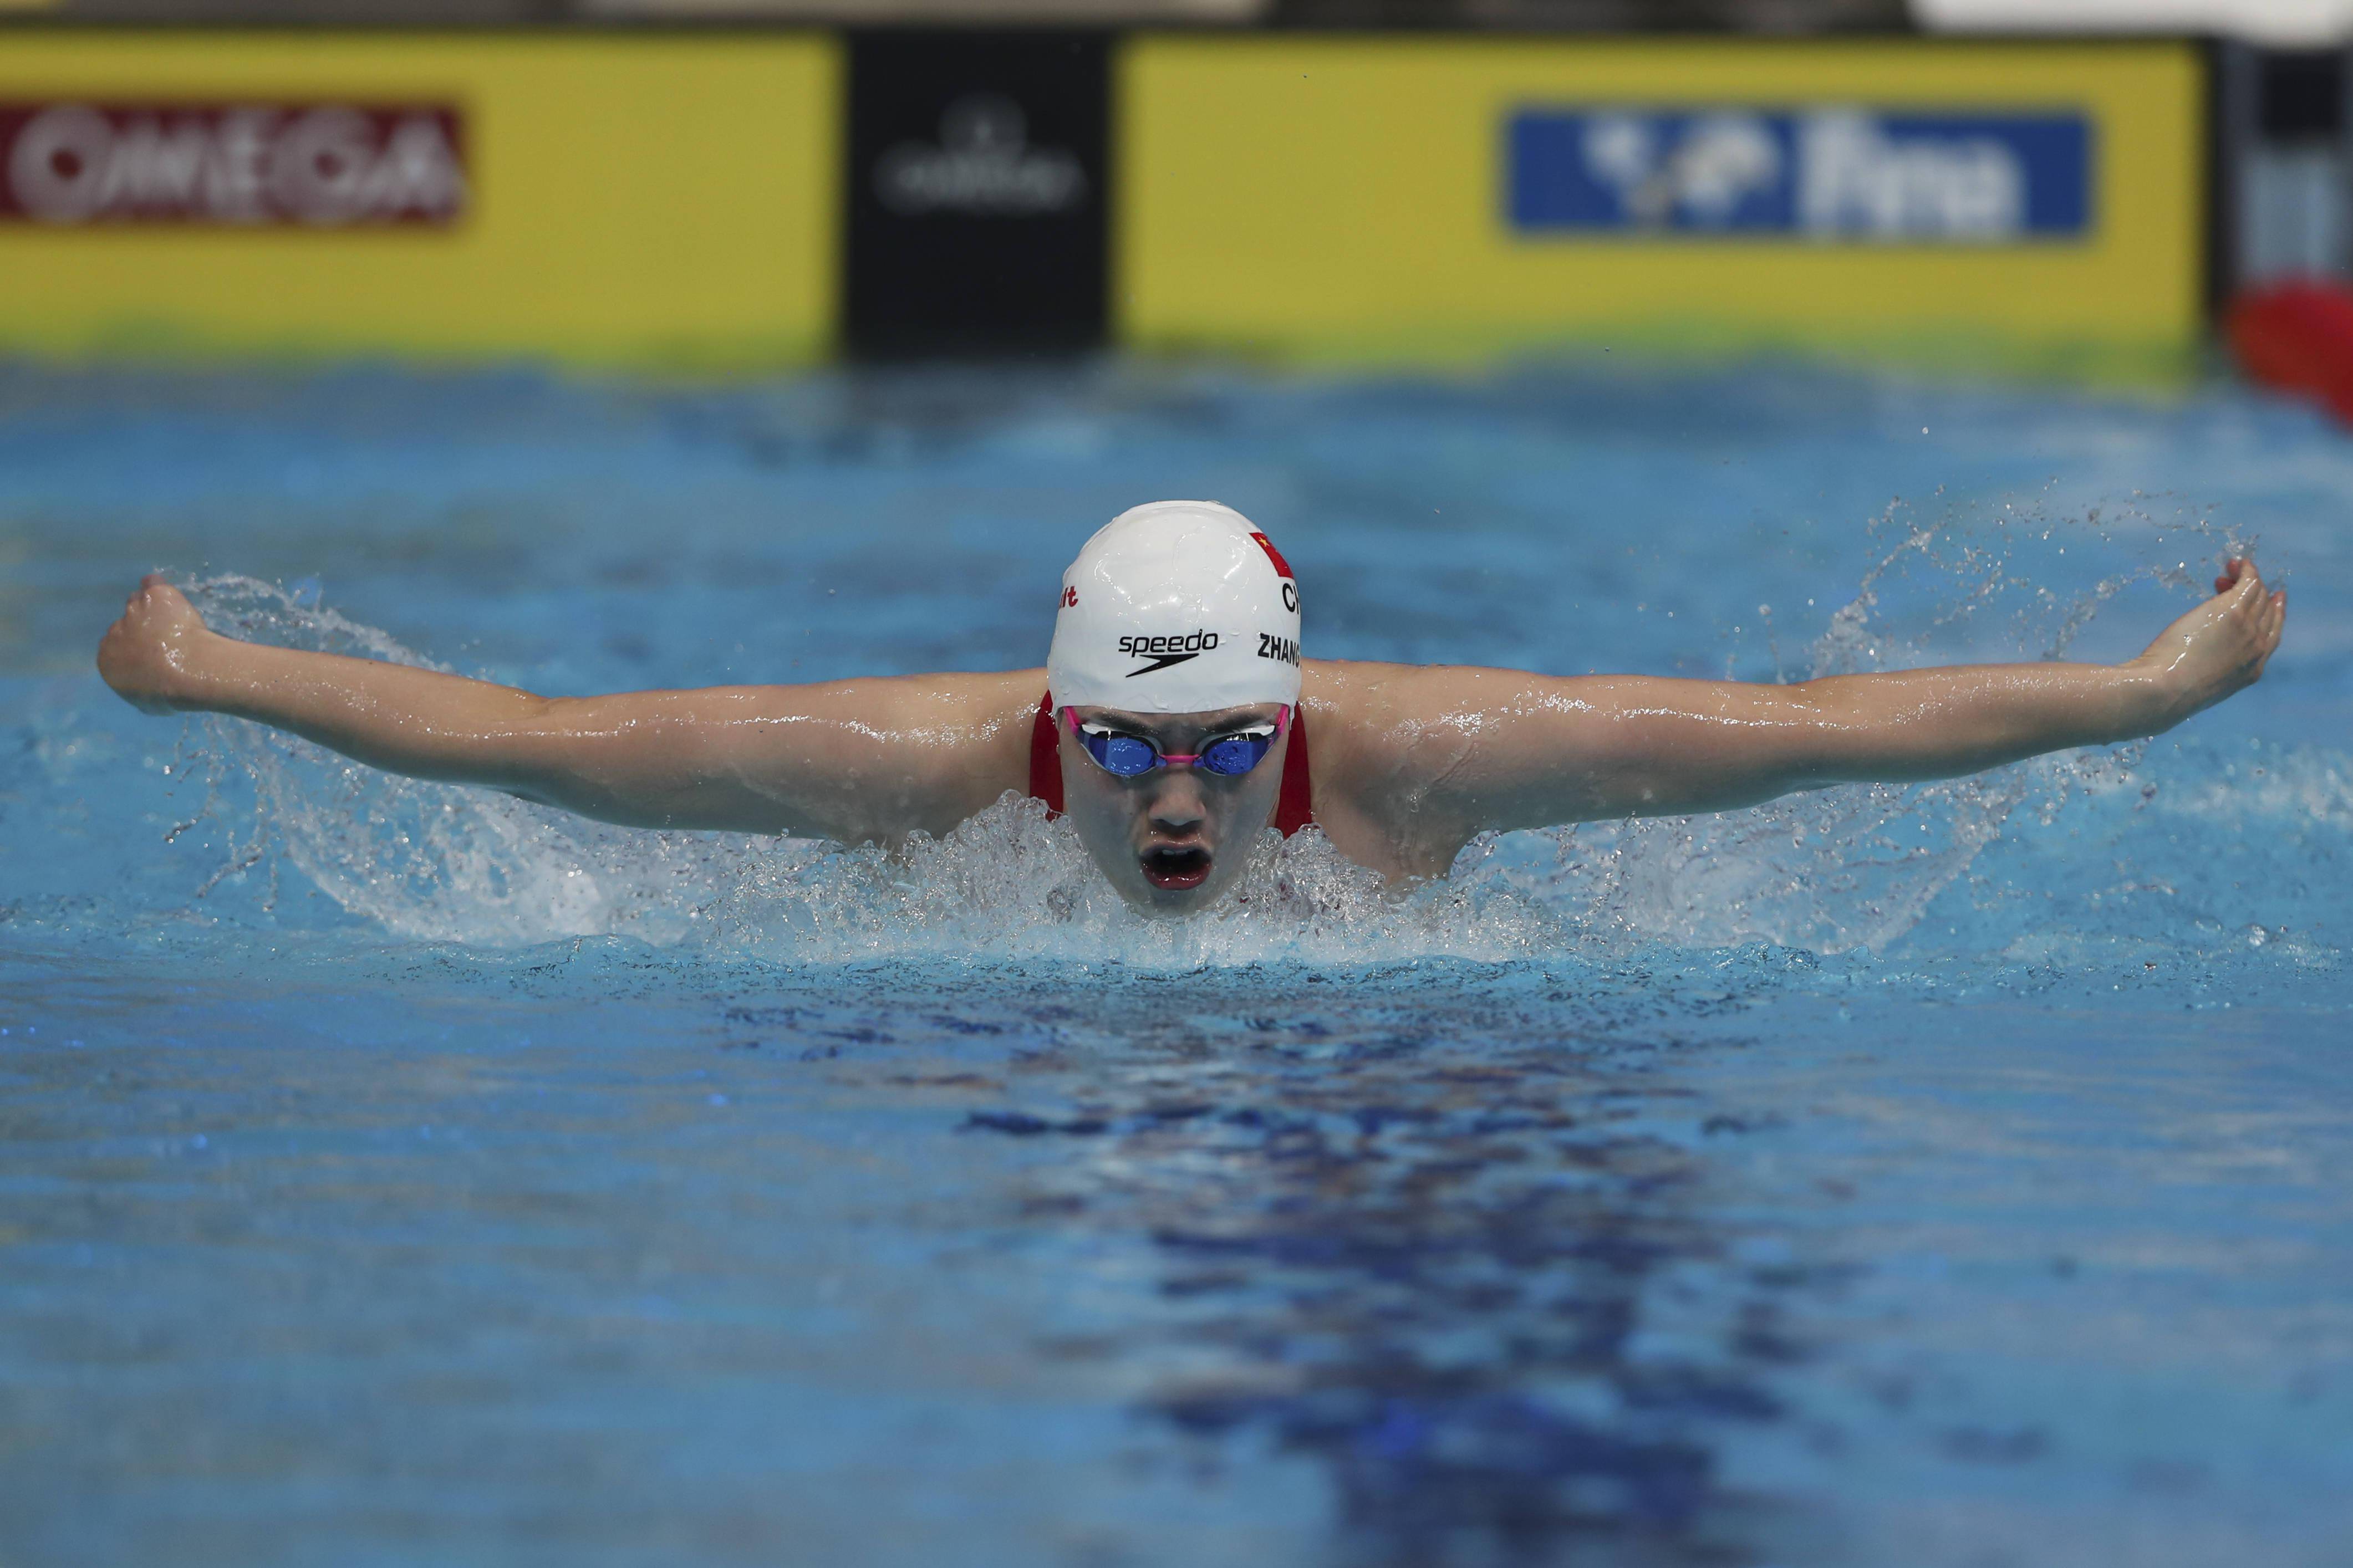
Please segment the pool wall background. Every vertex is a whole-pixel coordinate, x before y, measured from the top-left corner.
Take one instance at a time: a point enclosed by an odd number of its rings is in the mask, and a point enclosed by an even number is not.
[[[0,38],[0,351],[536,358],[597,366],[770,368],[828,356],[1109,346],[1326,360],[1459,362],[1569,345],[1802,346],[2139,374],[2182,363],[2201,339],[2206,283],[2208,59],[2190,43],[1961,42],[1896,38],[1783,42],[1023,30],[350,32],[134,31],[16,26]]]
[[[1122,56],[1121,338],[1131,344],[1348,356],[1463,358],[1570,338],[1610,345],[1756,343],[1954,350],[1972,336],[2039,355],[2180,353],[2200,330],[2202,68],[2188,45],[1964,45],[1895,39],[1822,42],[1155,37],[1134,39]],[[1836,216],[1821,117],[1854,114],[1867,142],[1901,115],[1945,120],[1937,136],[1891,135],[1845,169],[1846,183],[1868,185],[1870,214]],[[2017,221],[1947,207],[1937,161],[1959,154],[2025,186]],[[2068,182],[2073,152],[2084,156],[2079,208],[2036,214],[2037,187]],[[2038,120],[2081,148],[2000,147],[1997,138]],[[1622,204],[1592,166],[1622,160],[1641,170]],[[1760,132],[1781,134],[1778,206]]]
[[[819,354],[831,335],[838,44],[822,34],[738,37],[74,31],[0,34],[0,98],[9,101],[11,220],[0,224],[0,347],[45,354],[393,353],[430,357],[542,356],[579,363],[793,363]],[[438,205],[252,199],[248,182],[283,192],[276,164],[303,124],[357,107],[404,120],[445,116],[459,188]],[[25,190],[42,116],[80,106],[108,110],[114,133],[59,150],[100,187],[87,194]],[[298,128],[273,139],[255,120]]]

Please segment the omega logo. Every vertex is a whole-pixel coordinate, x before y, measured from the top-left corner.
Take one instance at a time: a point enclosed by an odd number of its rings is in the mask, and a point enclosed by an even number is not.
[[[1086,199],[1089,183],[1076,155],[1067,149],[1032,147],[1028,142],[1026,116],[1018,103],[1000,94],[972,94],[953,101],[942,114],[937,144],[906,142],[891,148],[876,162],[875,193],[885,206],[906,216],[940,213],[990,216],[1047,216],[1070,210]]]

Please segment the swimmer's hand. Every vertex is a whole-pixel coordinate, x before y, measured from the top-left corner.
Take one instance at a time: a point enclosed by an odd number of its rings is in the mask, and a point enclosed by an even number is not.
[[[220,641],[180,591],[152,573],[129,597],[123,614],[103,637],[96,657],[100,674],[116,693],[145,713],[165,714],[202,705],[197,663],[207,648]]]
[[[2283,637],[2285,591],[2267,591],[2253,560],[2233,558],[2215,580],[2216,595],[2179,618],[2126,667],[2157,677],[2170,703],[2169,721],[2177,723],[2257,681]]]

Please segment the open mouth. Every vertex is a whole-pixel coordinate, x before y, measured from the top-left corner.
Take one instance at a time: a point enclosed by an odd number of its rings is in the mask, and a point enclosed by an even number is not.
[[[1157,888],[1171,890],[1187,890],[1199,887],[1206,879],[1210,870],[1212,857],[1205,848],[1187,847],[1156,847],[1144,852],[1140,858],[1145,876]]]

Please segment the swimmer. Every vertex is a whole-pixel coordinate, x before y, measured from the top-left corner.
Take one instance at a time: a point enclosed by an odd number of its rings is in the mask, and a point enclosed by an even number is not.
[[[2251,560],[2228,561],[2211,598],[2182,616],[2128,663],[1966,666],[1832,677],[1788,685],[1630,676],[1551,677],[1499,668],[1302,659],[1299,586],[1284,556],[1245,517],[1216,502],[1163,500],[1122,513],[1090,539],[1064,576],[1045,668],[560,698],[389,663],[243,643],[210,631],[180,592],[151,574],[100,645],[97,666],[113,689],[146,712],[216,711],[278,727],[373,766],[416,778],[488,786],[609,823],[895,844],[918,832],[940,836],[1010,793],[1032,795],[1070,822],[1095,863],[1127,902],[1153,915],[1206,909],[1233,885],[1261,833],[1319,828],[1340,853],[1394,879],[1440,876],[1474,834],[1595,820],[1724,811],[1844,782],[1926,780],[1972,773],[2053,750],[2106,744],[2160,733],[2258,679],[2283,635],[2284,592],[2268,592]]]

